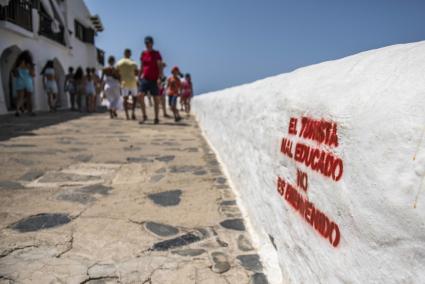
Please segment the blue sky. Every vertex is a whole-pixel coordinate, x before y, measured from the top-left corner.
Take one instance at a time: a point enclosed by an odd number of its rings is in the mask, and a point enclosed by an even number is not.
[[[291,71],[300,67],[339,58],[367,50],[394,44],[425,40],[425,0],[243,0],[157,0],[153,1],[137,0],[85,0],[92,13],[100,15],[106,30],[97,37],[97,45],[111,55],[121,57],[123,49],[129,46],[133,51],[133,58],[138,60],[140,52],[144,49],[143,37],[150,34],[155,38],[156,48],[160,50],[169,68],[178,65],[182,71],[192,73],[196,94],[220,89]]]

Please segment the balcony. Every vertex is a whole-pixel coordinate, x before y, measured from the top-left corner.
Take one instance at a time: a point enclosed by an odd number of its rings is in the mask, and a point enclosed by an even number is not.
[[[53,20],[45,13],[41,10],[39,14],[40,16],[40,23],[39,34],[48,38],[60,44],[65,46],[65,37],[64,35],[65,29],[61,24],[60,28],[60,32],[56,33],[53,32],[52,28],[52,24]]]
[[[33,5],[36,5],[36,1],[28,0],[11,0],[7,6],[0,6],[0,20],[7,21],[17,25],[31,32],[33,31],[32,16],[32,11]]]

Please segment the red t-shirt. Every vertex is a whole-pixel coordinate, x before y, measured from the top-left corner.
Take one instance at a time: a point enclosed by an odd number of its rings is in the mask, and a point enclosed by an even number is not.
[[[161,54],[158,51],[154,50],[150,51],[143,51],[140,58],[141,62],[143,68],[142,68],[140,76],[144,75],[142,77],[148,80],[155,81],[159,78],[160,72],[158,64],[159,59],[161,62],[162,60]]]

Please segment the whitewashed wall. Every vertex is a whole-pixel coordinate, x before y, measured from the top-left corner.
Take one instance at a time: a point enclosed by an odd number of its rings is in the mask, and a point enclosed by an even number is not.
[[[66,1],[66,7],[68,23],[68,28],[72,33],[70,39],[71,49],[35,33],[29,32],[22,29],[9,23],[2,22],[0,26],[0,57],[6,49],[12,46],[16,46],[22,51],[28,49],[33,55],[36,66],[35,90],[34,105],[36,110],[48,110],[47,98],[42,87],[40,72],[47,60],[53,59],[57,58],[66,74],[69,66],[77,67],[80,66],[84,68],[98,66],[96,47],[90,44],[84,43],[75,37],[74,28],[74,19],[76,18],[81,22],[87,26],[91,26],[90,17],[90,13],[84,3],[84,1],[78,0]],[[0,114],[7,114],[6,102],[3,83],[3,79],[0,82]],[[0,72],[8,72],[8,70],[0,70]]]
[[[274,238],[280,271],[268,268],[268,273],[273,282],[296,283],[425,283],[425,162],[425,42],[392,46],[359,54],[339,60],[323,63],[245,85],[199,96],[194,99],[194,108],[202,129],[226,168],[259,241],[257,243],[264,259],[273,265],[273,253],[261,247],[270,247],[269,237]],[[295,160],[295,146],[298,142],[340,158],[343,163],[343,176],[337,181]],[[299,136],[301,129],[300,120],[295,128],[297,134],[288,133],[290,119],[305,117],[337,123],[338,146],[321,143]],[[308,222],[312,209],[302,212],[290,203],[294,201],[294,190],[282,187],[278,193],[277,177],[294,186],[295,190],[302,199],[310,202],[334,223],[331,237],[324,238],[315,225]],[[297,183],[297,168],[308,176],[308,187],[306,193]],[[281,153],[282,138],[286,138],[293,143],[290,157]],[[321,225],[325,236],[328,226]],[[339,242],[335,226],[339,229]]]

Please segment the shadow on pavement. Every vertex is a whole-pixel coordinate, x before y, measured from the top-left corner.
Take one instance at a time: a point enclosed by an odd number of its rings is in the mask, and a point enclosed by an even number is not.
[[[89,114],[84,113],[76,112],[66,110],[62,111],[59,111],[55,113],[42,112],[38,112],[36,116],[32,117],[26,114],[16,118],[13,114],[4,115],[0,116],[0,141],[4,141],[15,137],[22,136],[34,136],[37,135],[32,132],[40,128],[46,127],[82,117]]]

